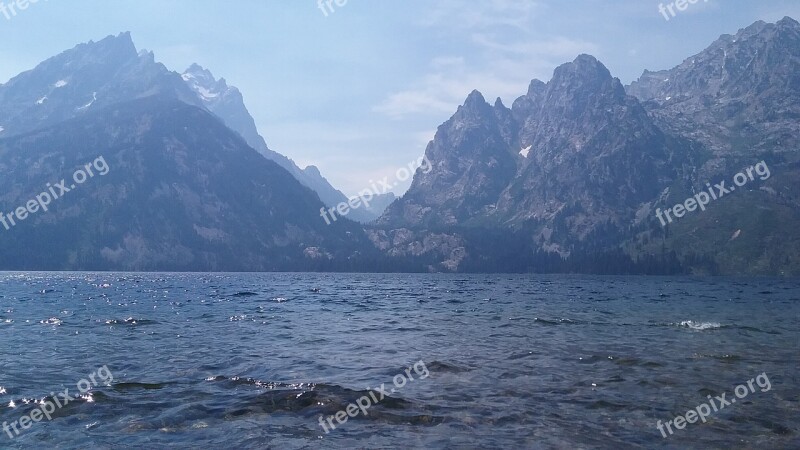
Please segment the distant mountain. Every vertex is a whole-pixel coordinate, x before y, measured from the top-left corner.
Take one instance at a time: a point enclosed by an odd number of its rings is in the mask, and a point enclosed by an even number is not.
[[[798,133],[800,125],[800,25],[788,17],[774,25],[759,22],[733,36],[723,36],[708,49],[669,71],[648,72],[626,90],[598,60],[586,54],[556,69],[548,84],[534,79],[526,93],[507,108],[499,99],[491,106],[478,91],[472,92],[451,119],[442,125],[425,151],[434,169],[428,173],[417,173],[407,194],[390,206],[369,233],[373,242],[389,254],[432,258],[431,270],[468,270],[497,266],[536,271],[560,270],[626,273],[681,272],[740,274],[800,274],[800,173],[798,165]],[[777,174],[765,182],[754,185],[664,228],[655,217],[656,208],[666,209],[706,189],[706,184],[732,178],[740,170],[764,159]]]
[[[193,64],[180,76],[192,90],[196,93],[207,109],[222,119],[228,127],[240,134],[250,146],[271,159],[275,156],[289,160],[270,150],[263,137],[259,134],[254,120],[245,106],[244,99],[240,91],[235,87],[229,86],[224,78],[216,79],[210,71],[197,64]]]
[[[374,194],[372,198],[369,202],[369,206],[364,207],[366,211],[372,215],[374,215],[375,219],[379,217],[384,213],[391,203],[392,203],[398,198],[395,194],[391,192],[383,194]]]
[[[314,190],[328,207],[347,201],[347,197],[335,188],[312,166],[303,171],[292,160],[268,148],[245,105],[242,95],[237,88],[228,86],[224,79],[217,80],[210,72],[195,64],[181,75],[169,70],[162,64],[156,63],[152,52],[137,52],[130,33],[122,33],[117,36],[110,36],[98,42],[82,44],[49,59],[31,70],[19,75],[0,87],[0,138],[12,136],[64,121],[108,106],[155,95],[169,96],[185,103],[203,107],[221,118],[227,126],[241,135],[247,143],[266,157],[282,166],[304,185]],[[382,213],[363,208],[353,210],[347,215],[351,219],[366,223],[375,219]]]
[[[211,72],[197,64],[193,64],[181,76],[202,101],[205,107],[223,120],[229,128],[239,133],[249,145],[267,158],[275,162],[288,171],[301,183],[315,191],[327,206],[334,207],[340,203],[347,202],[347,197],[328,182],[315,166],[310,166],[305,169],[301,169],[289,158],[270,149],[263,138],[258,132],[254,119],[246,108],[242,94],[236,87],[229,86],[224,79],[216,79]],[[369,222],[376,219],[384,210],[375,211],[365,208],[349,210],[345,217],[361,222]]]
[[[377,251],[357,224],[343,219],[328,226],[319,216],[324,206],[315,192],[299,183],[287,170],[258,154],[243,137],[211,112],[212,108],[233,119],[242,102],[239,93],[218,84],[219,100],[211,103],[212,91],[200,97],[181,76],[154,62],[152,53],[137,53],[128,33],[81,45],[46,61],[0,86],[0,213],[14,212],[63,178],[67,180],[65,198],[54,200],[48,210],[30,214],[8,229],[0,225],[0,268],[40,270],[356,270],[374,267]],[[100,155],[107,163],[110,171],[70,190],[71,174]],[[235,125],[246,124],[249,114],[244,110]]]

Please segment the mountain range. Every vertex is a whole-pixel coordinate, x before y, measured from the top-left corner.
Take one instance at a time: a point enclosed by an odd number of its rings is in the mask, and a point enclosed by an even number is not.
[[[774,24],[757,22],[733,35],[726,35],[673,69],[648,72],[626,87],[597,59],[587,54],[556,68],[550,81],[532,80],[527,91],[507,106],[499,99],[491,103],[474,90],[424,149],[433,169],[416,173],[409,191],[402,198],[384,197],[327,226],[319,211],[349,200],[312,166],[302,169],[289,158],[270,149],[259,132],[240,91],[195,63],[182,74],[168,70],[147,51],[137,52],[129,33],[77,46],[0,85],[0,208],[8,212],[101,154],[109,164],[109,174],[86,182],[50,208],[7,231],[0,228],[0,270],[297,270],[640,273],[659,274],[796,275],[800,272],[800,204],[797,130],[800,126],[800,24],[788,17]],[[664,226],[656,215],[761,161],[772,174]]]

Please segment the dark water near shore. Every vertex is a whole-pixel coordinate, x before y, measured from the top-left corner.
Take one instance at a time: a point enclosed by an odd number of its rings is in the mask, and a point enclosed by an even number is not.
[[[111,386],[100,385],[13,439],[0,434],[0,448],[203,448],[615,448],[800,448],[800,281],[554,276],[272,274],[6,274],[0,274],[0,421],[10,423],[31,412],[50,392],[77,391],[76,383],[104,365],[114,374]],[[665,440],[655,426],[707,401],[707,396],[728,392],[764,372],[769,376],[771,390],[755,392],[709,417],[707,424],[691,424]],[[393,378],[421,360],[431,376],[415,379],[380,403],[326,435],[318,423],[319,415],[331,416],[382,383],[392,387]]]

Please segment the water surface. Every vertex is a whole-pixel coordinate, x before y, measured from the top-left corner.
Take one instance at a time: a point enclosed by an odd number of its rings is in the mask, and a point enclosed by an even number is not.
[[[800,448],[800,300],[800,282],[779,280],[649,278],[639,277],[296,274],[4,274],[0,276],[0,421],[13,423],[54,392],[77,391],[75,384],[105,365],[115,377],[109,386],[101,384],[13,439],[0,434],[0,448],[283,448]],[[756,392],[711,416],[706,424],[692,424],[665,439],[655,426],[706,402],[707,396],[728,392],[764,372],[770,378],[771,390]],[[430,376],[409,372],[416,379],[368,410],[327,434],[317,420],[334,415],[382,383],[393,388],[393,378],[421,360]]]

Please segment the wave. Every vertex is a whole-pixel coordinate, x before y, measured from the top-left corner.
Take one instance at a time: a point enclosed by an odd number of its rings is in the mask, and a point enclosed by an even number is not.
[[[683,321],[678,326],[682,327],[700,331],[718,329],[723,328],[723,325],[717,322],[697,322],[691,320]]]
[[[560,325],[564,324],[571,325],[582,325],[587,323],[583,321],[574,320],[566,318],[550,319],[543,319],[538,317],[534,318],[534,322],[539,323],[543,325]]]
[[[106,325],[128,325],[132,326],[141,325],[146,325],[157,324],[158,322],[154,320],[144,319],[139,319],[132,317],[120,320],[118,319],[110,319],[103,322]]]

